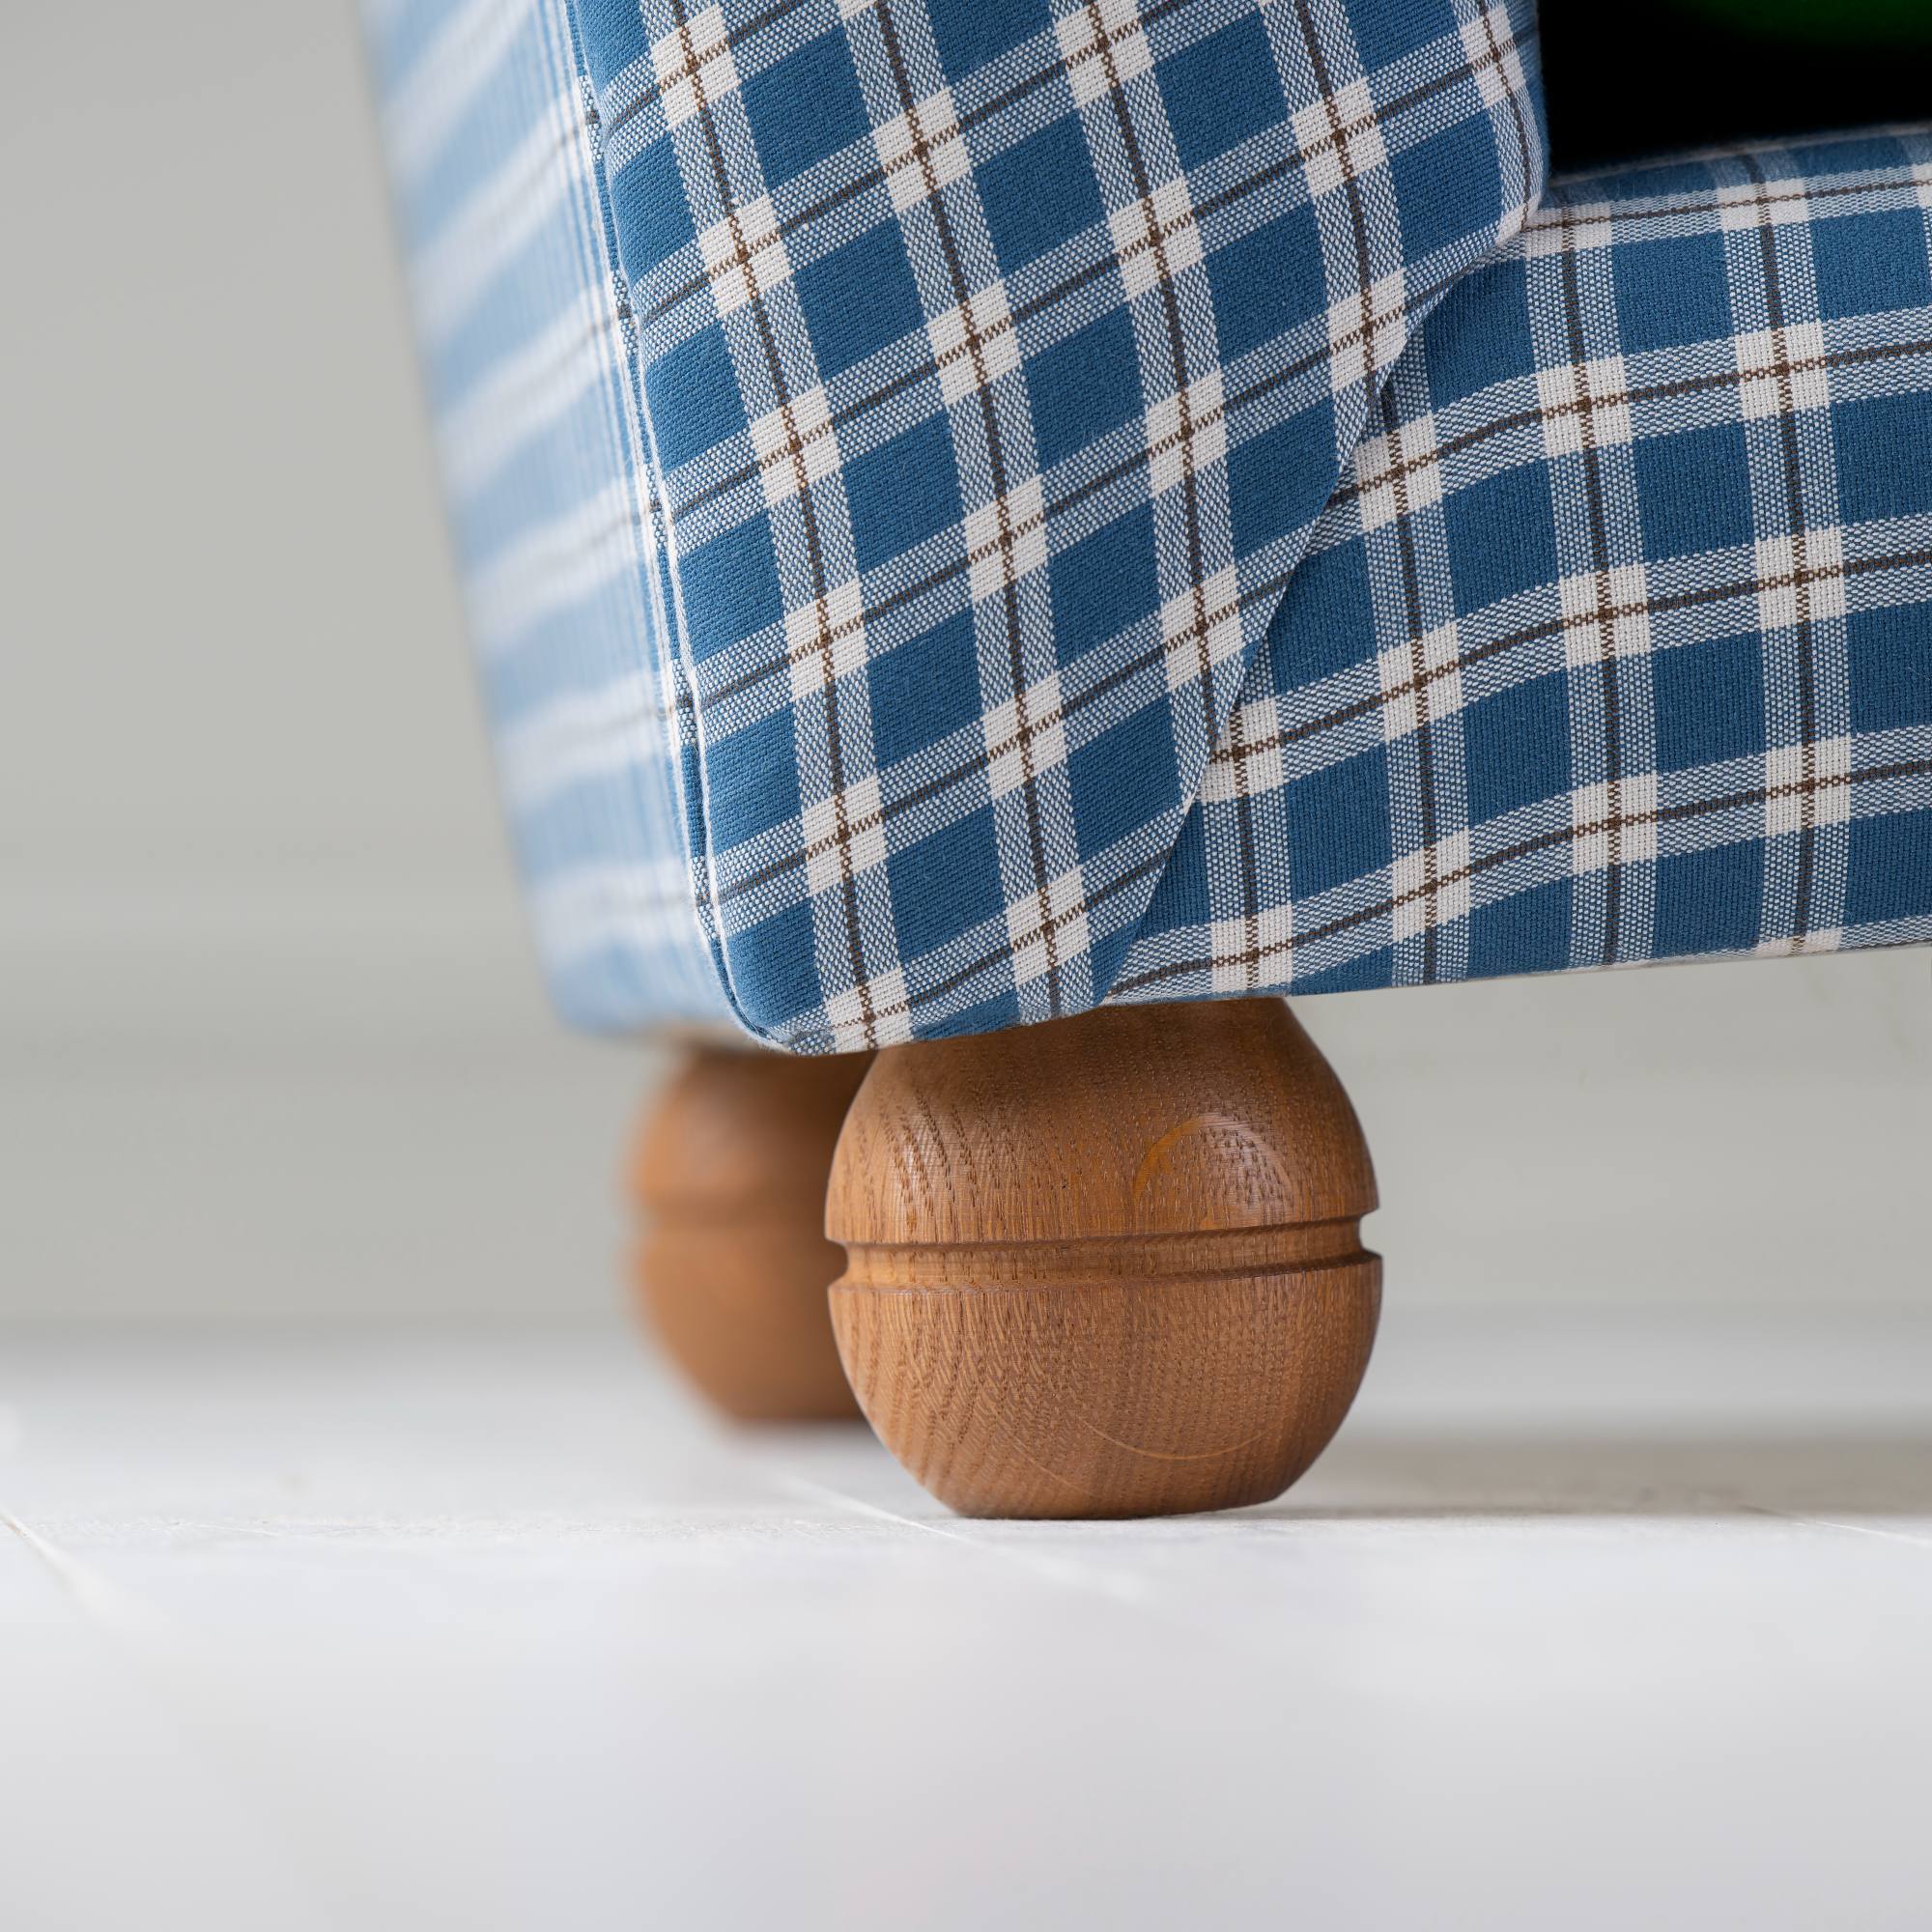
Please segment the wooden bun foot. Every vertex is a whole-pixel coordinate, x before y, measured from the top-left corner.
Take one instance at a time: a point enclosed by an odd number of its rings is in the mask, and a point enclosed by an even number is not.
[[[858,1412],[838,1357],[827,1315],[825,1291],[843,1260],[822,1232],[826,1178],[841,1122],[867,1065],[866,1056],[810,1059],[705,1048],[693,1052],[643,1124],[631,1164],[631,1190],[648,1214],[632,1271],[639,1305],[666,1350],[695,1384],[720,1407],[741,1419],[778,1421],[854,1417]]]
[[[1359,1220],[1378,1201],[1369,1154],[1344,1089],[1281,1000],[1112,1009],[998,1035],[888,1049],[879,1055],[849,1111],[828,1185],[827,1232],[847,1248],[846,1273],[831,1288],[832,1321],[852,1386],[878,1435],[929,1492],[964,1515],[1010,1517],[1123,1517],[1211,1510],[1264,1501],[1281,1493],[1323,1450],[1354,1399],[1372,1347],[1379,1307],[1380,1261],[1359,1245]]]

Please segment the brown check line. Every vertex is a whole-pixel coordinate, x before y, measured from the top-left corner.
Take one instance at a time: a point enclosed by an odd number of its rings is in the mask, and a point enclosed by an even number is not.
[[[1176,446],[1180,457],[1180,480],[1193,615],[1191,631],[1203,714],[1204,742],[1210,748],[1217,733],[1207,614],[1205,540],[1194,440],[1206,425],[1196,425],[1189,391],[1190,373],[1185,335],[1167,245],[1168,235],[1196,225],[1190,200],[1187,218],[1165,231],[1155,213],[1153,182],[1122,87],[1123,79],[1115,57],[1116,39],[1108,36],[1098,0],[1088,0],[1087,13],[1094,37],[1094,52],[1102,59],[1108,86],[1106,98],[1129,166],[1154,261],[1173,380],[1177,417]],[[1166,639],[1169,650],[1179,640]]]
[[[1481,14],[1488,52],[1479,68],[1497,71],[1503,79],[1505,97],[1509,101],[1519,143],[1524,193],[1528,196],[1531,185],[1540,172],[1533,154],[1529,128],[1523,115],[1521,98],[1518,89],[1508,84],[1508,77],[1504,70],[1508,54],[1517,49],[1513,28],[1507,43],[1498,43],[1494,9],[1485,6]],[[1472,66],[1469,72],[1473,80],[1480,69]]]
[[[1902,760],[1856,773],[1825,776],[1812,775],[1782,784],[1748,788],[1702,801],[1691,801],[1640,812],[1610,815],[1580,825],[1568,825],[1516,841],[1473,860],[1435,882],[1435,894],[1544,850],[1606,833],[1614,845],[1624,831],[1710,816],[1736,810],[1763,810],[1776,800],[1800,793],[1932,775],[1932,758]],[[1259,957],[1288,952],[1394,914],[1396,910],[1426,896],[1428,888],[1416,887],[1402,893],[1390,892],[1375,903],[1302,931],[1293,931],[1263,949]],[[1111,997],[1185,975],[1246,962],[1241,957],[1210,952],[1207,955],[1163,965],[1117,982],[1108,992]],[[1440,897],[1432,897],[1428,911],[1433,918]]]
[[[1241,706],[1237,700],[1228,718],[1226,755],[1235,773],[1234,792],[1236,823],[1236,842],[1240,865],[1241,909],[1242,929],[1249,948],[1259,946],[1258,913],[1259,878],[1254,832],[1249,755],[1244,742],[1245,728]]]
[[[1060,63],[1070,78],[1079,68],[1097,60],[1104,71],[1108,93],[1119,91],[1121,79],[1114,54],[1119,45],[1145,31],[1145,23],[1137,9],[1131,18],[1117,32],[1109,29],[1094,0],[1089,0],[1084,10],[1094,33],[1094,43]]]
[[[1728,201],[1716,197],[1646,206],[1630,206],[1615,202],[1550,203],[1535,213],[1525,225],[1525,232],[1678,219],[1685,216],[1717,213],[1743,207],[1773,207],[1789,203],[1842,199],[1891,188],[1914,187],[1914,163],[1902,163],[1842,182],[1817,183],[1808,181],[1803,185],[1745,201]],[[1735,156],[1748,163],[1751,156]]]
[[[807,451],[830,438],[837,452],[836,435],[829,422],[817,423],[808,430],[800,430],[795,413],[796,397],[781,401],[778,412],[781,414],[786,439],[759,459],[760,477],[767,480],[776,472],[789,468],[792,484],[786,496],[802,496],[810,488]],[[791,661],[818,647],[815,641],[794,649]]]
[[[1186,219],[1167,230],[1156,215],[1151,178],[1123,89],[1123,77],[1115,57],[1116,43],[1126,36],[1110,37],[1097,4],[1090,0],[1088,14],[1094,40],[1086,57],[1101,57],[1107,87],[1106,97],[1132,172],[1147,233],[1141,247],[1151,247],[1168,340],[1176,408],[1175,445],[1179,451],[1194,623],[1192,631],[1204,719],[1204,742],[1211,748],[1215,733],[1205,556],[1195,440],[1211,422],[1195,422],[1185,339],[1167,244],[1170,236],[1198,223],[1190,201]],[[1050,908],[1042,889],[1039,907],[1043,921]],[[1222,412],[1213,409],[1205,415],[1218,422]],[[1163,637],[1163,656],[1176,641]]]
[[[1402,456],[1365,478],[1342,481],[1329,500],[1333,503],[1350,501],[1401,474],[1408,476],[1459,455],[1493,438],[1577,414],[1586,407],[1580,400],[1515,411],[1486,420],[1415,456]],[[1586,405],[1595,410],[1635,407],[1740,385],[1747,380],[1760,380],[1769,370],[1743,371],[1735,367],[1711,374],[1603,391]],[[1932,353],[1932,337],[1917,337],[1899,344],[1870,345],[1828,352],[1821,355],[1789,359],[1787,365],[1792,375],[1827,372],[1871,362],[1910,359]],[[1685,347],[1709,347],[1710,343]]]
[[[1012,485],[982,337],[972,304],[973,293],[948,204],[940,194],[928,138],[917,115],[914,86],[892,9],[879,7],[873,14],[925,185],[925,197],[975,371],[973,396],[979,405],[993,494],[1010,684],[1021,757],[1027,837],[1044,944],[1049,1012],[1058,1013],[1062,1006],[1061,966],[1056,933],[1049,921],[1048,871],[1026,694],[1027,684],[1014,552],[1019,539],[1008,499]],[[841,865],[849,866],[849,851],[841,854]]]
[[[800,502],[821,656],[821,676],[826,695],[826,749],[839,854],[846,938],[855,984],[859,992],[864,1037],[868,1047],[878,1042],[867,992],[856,886],[850,862],[851,837],[846,814],[844,763],[839,722],[835,654],[828,619],[829,586],[815,503],[801,478]],[[738,210],[730,206],[728,175],[712,108],[701,75],[694,64],[691,83],[707,154],[746,283],[747,303],[758,333],[774,393],[781,397],[788,432],[798,440],[773,327],[744,237]],[[685,0],[672,0],[676,22],[688,51],[691,43]]]
[[[1792,545],[1799,704],[1799,738],[1803,774],[1808,779],[1814,770],[1817,704],[1815,647],[1812,626],[1810,583],[1805,571],[1807,539],[1803,474],[1793,403],[1793,364],[1787,349],[1782,276],[1766,193],[1768,185],[1755,156],[1746,155],[1742,161],[1754,186],[1760,259],[1779,404],[1778,422],[1787,527]],[[1808,789],[1803,795],[1791,932],[1801,952],[1810,925],[1816,845],[1815,798]]]
[[[823,218],[844,205],[887,184],[891,169],[902,164],[880,161],[781,220],[779,233],[790,237]],[[955,117],[954,129],[962,140],[967,132],[1051,84],[1066,71],[1065,62],[1056,49],[1041,67],[996,97]],[[645,317],[647,326],[707,288],[712,277],[708,270],[684,281],[652,305]],[[1140,26],[1185,7],[1190,0],[1162,0],[1162,4],[1149,7],[1136,17]]]
[[[985,354],[1005,336],[1017,332],[1015,321],[1009,312],[997,318],[983,329],[968,304],[959,308],[966,337],[958,346],[933,355],[911,377],[888,386],[895,390],[937,376],[942,378],[955,365],[969,360],[972,364],[976,390],[984,389],[989,380]],[[768,473],[792,452],[786,445],[758,460],[758,471]],[[837,420],[828,412],[828,420],[810,432],[814,440],[831,437],[837,446]],[[712,486],[688,502],[680,516],[694,512],[704,500],[716,497],[724,486]],[[969,564],[991,555],[997,544],[969,554]],[[736,483],[747,481],[753,472],[736,471]],[[927,150],[922,140],[917,155],[923,163]],[[933,171],[928,165],[925,170],[929,180]]]
[[[1254,759],[1269,748],[1267,739],[1248,742],[1242,716],[1243,707],[1238,704],[1231,715],[1229,742],[1211,754],[1212,761],[1224,762],[1233,768],[1235,794],[1237,798],[1251,798],[1258,795],[1251,781],[1250,772]]]
[[[935,116],[934,125],[928,129],[924,109],[930,104],[931,97],[907,108],[903,115],[909,139],[907,151],[889,160],[881,162],[880,178],[889,190],[895,186],[895,178],[916,167],[923,185],[922,199],[929,199],[937,193],[940,185],[931,158],[935,140],[940,143],[959,139],[956,110],[944,125]]]

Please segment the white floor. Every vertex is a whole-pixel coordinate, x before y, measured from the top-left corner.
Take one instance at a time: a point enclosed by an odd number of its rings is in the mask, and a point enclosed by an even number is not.
[[[967,1524],[931,1506],[860,1430],[730,1435],[695,1412],[618,1329],[191,1340],[0,1336],[0,1923],[7,1931],[257,1928],[1222,1926],[1924,1927],[1932,1905],[1932,1320],[1899,1313],[1673,1317],[1395,1306],[1358,1416],[1327,1460],[1281,1505],[1231,1516],[1129,1525]]]

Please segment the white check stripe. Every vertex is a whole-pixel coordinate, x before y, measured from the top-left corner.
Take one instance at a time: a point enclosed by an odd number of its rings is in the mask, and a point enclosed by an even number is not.
[[[497,740],[498,778],[505,799],[514,811],[538,810],[561,792],[591,781],[617,776],[634,767],[648,749],[650,735],[664,729],[651,681],[639,672],[594,690],[568,694],[502,725]]]
[[[471,0],[452,14],[383,109],[384,130],[392,167],[404,181],[420,174],[438,158],[462,119],[490,85],[516,40],[535,12],[535,0]]]
[[[680,858],[667,853],[647,865],[570,867],[528,887],[532,917],[547,962],[565,971],[573,961],[609,948],[636,949],[640,939],[666,930],[666,914],[689,900],[689,879]]]
[[[635,512],[629,482],[618,478],[582,502],[530,529],[470,579],[469,602],[479,648],[488,656],[508,652],[538,622],[582,601],[638,565],[639,556]]]
[[[563,417],[610,371],[611,347],[603,338],[616,327],[601,291],[592,288],[576,297],[535,338],[504,355],[440,420],[439,434],[445,472],[455,493],[467,497],[487,488],[518,452]]]
[[[546,223],[573,189],[582,185],[583,149],[576,134],[580,109],[574,93],[557,96],[516,150],[426,242],[411,266],[419,327],[432,344],[440,342],[461,325],[482,295]]]

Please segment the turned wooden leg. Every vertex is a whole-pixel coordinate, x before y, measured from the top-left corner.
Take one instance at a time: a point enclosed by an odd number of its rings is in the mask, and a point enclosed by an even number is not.
[[[826,1288],[843,1261],[822,1229],[827,1173],[841,1122],[867,1065],[866,1055],[816,1059],[706,1048],[693,1052],[643,1123],[631,1163],[631,1189],[648,1216],[636,1255],[634,1280],[639,1306],[668,1353],[713,1403],[740,1418],[775,1421],[854,1416],[857,1411],[837,1353],[826,1309]]]
[[[1325,1448],[1353,1399],[1370,1353],[1379,1308],[1380,1260],[1360,1247],[1359,1220],[1378,1201],[1369,1154],[1346,1093],[1282,1000],[1104,1009],[1047,1025],[881,1052],[853,1103],[832,1166],[826,1230],[847,1249],[846,1272],[831,1289],[832,1320],[854,1392],[880,1436],[929,1492],[969,1516],[1121,1517],[1219,1509],[1271,1499]]]

